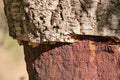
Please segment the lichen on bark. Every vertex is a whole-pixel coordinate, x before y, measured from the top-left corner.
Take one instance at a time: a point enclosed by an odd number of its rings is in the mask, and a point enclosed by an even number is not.
[[[87,35],[104,36],[108,36],[115,37],[116,40],[117,38],[119,43],[120,39],[120,13],[120,1],[118,0],[4,0],[5,6],[5,11],[8,21],[9,28],[10,34],[13,38],[24,41],[28,41],[34,43],[54,42],[75,42],[75,37],[73,36],[80,35]]]

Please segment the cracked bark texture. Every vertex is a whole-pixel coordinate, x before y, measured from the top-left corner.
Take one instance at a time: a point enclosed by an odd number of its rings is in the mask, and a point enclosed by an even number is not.
[[[120,40],[120,13],[120,0],[4,0],[5,6],[5,11],[8,21],[9,28],[10,34],[13,38],[23,41],[27,41],[35,43],[55,42],[75,42],[75,36],[78,35],[89,35],[104,36],[108,36],[115,37],[115,39],[118,43]]]

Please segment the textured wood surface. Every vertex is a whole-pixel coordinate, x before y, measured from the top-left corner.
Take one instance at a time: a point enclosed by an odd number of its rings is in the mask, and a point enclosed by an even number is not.
[[[19,40],[20,44],[22,41],[24,46],[25,60],[27,65],[27,69],[29,76],[29,80],[120,80],[120,44],[119,46],[120,38],[120,0],[4,0],[6,17],[7,17],[10,35],[14,38]],[[79,36],[83,34],[85,36]]]
[[[34,48],[28,45],[27,42],[25,43],[24,44],[25,58],[27,66],[27,70],[29,75],[29,80],[120,80],[120,45],[113,43],[109,42],[108,39],[100,38],[88,38],[90,37],[85,38],[84,35],[78,42],[70,44],[66,43],[57,43],[53,45],[44,44]],[[95,39],[97,40],[94,40]]]
[[[8,21],[9,28],[10,34],[13,38],[24,41],[28,41],[32,43],[36,43],[53,42],[75,42],[75,36],[78,35],[89,35],[104,36],[108,36],[115,37],[115,41],[119,42],[120,36],[120,0],[4,0],[5,6],[5,10]],[[116,40],[117,39],[118,37],[118,40]]]

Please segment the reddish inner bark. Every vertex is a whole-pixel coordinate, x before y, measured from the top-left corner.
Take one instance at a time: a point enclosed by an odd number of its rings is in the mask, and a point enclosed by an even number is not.
[[[79,38],[78,42],[70,44],[66,43],[57,43],[53,45],[45,44],[41,44],[39,47],[33,48],[31,46],[27,45],[27,42],[24,43],[25,58],[27,66],[27,70],[29,75],[29,79],[32,80],[120,80],[120,53],[119,44],[113,44],[107,40],[110,40],[108,39],[101,38],[100,41],[99,38],[93,40],[93,38],[90,38],[82,37],[81,40]],[[100,42],[101,39],[102,42]]]

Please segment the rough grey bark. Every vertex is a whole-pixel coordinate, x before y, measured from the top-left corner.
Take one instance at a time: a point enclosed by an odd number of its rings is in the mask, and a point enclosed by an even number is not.
[[[115,39],[118,43],[120,40],[120,13],[120,0],[4,0],[5,6],[5,11],[8,21],[9,28],[10,34],[13,38],[23,41],[29,41],[30,43],[34,43],[53,42],[75,42],[76,38],[75,36],[78,35],[85,35],[104,36],[108,36],[115,37]],[[117,39],[118,37],[118,41]]]

